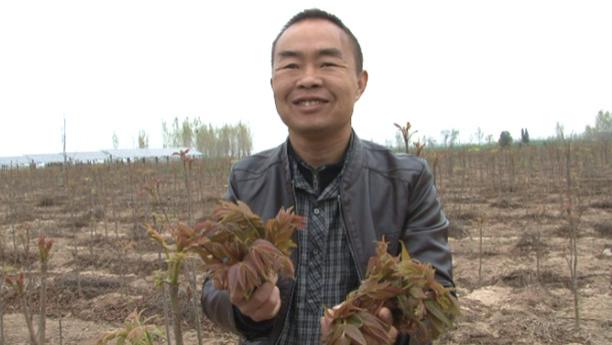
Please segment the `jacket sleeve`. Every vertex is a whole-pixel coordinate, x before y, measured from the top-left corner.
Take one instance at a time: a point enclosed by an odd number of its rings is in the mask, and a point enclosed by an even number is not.
[[[436,270],[436,278],[446,287],[454,286],[452,278],[452,260],[448,240],[448,231],[449,223],[443,212],[433,181],[433,177],[426,162],[422,161],[424,166],[411,186],[410,200],[408,208],[408,217],[404,229],[402,238],[411,256],[420,261],[430,263]]]
[[[201,299],[202,308],[205,315],[208,319],[226,331],[229,331],[233,333],[239,334],[234,317],[233,306],[230,302],[228,292],[216,289],[210,279],[206,279],[203,285]]]
[[[244,315],[230,302],[229,295],[226,291],[216,289],[210,279],[206,279],[202,288],[201,302],[203,311],[208,319],[225,330],[245,337],[249,339],[260,337],[270,332],[272,325],[271,321],[256,322]],[[228,188],[224,196],[225,200],[237,201],[238,197],[235,192],[232,182],[232,174],[230,174],[230,178],[228,182]]]

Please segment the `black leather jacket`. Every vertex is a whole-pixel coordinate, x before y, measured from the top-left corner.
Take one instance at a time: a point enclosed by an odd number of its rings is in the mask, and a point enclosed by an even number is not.
[[[347,166],[344,169],[340,192],[341,216],[348,234],[350,248],[360,277],[364,278],[368,260],[375,252],[375,242],[384,238],[389,242],[389,251],[395,255],[400,251],[399,240],[404,242],[413,258],[430,263],[436,268],[436,277],[444,286],[453,286],[451,256],[447,241],[448,222],[442,211],[433,182],[432,175],[425,160],[411,155],[395,154],[384,147],[367,141],[362,141],[353,133]],[[226,198],[245,202],[264,219],[273,218],[281,207],[287,208],[295,204],[286,143],[276,148],[253,155],[237,163],[231,170]],[[274,344],[282,328],[293,289],[293,280],[279,279],[277,285],[281,293],[282,307],[274,321],[272,330],[268,335],[238,331],[229,297],[225,291],[216,290],[210,281],[205,282],[202,293],[202,304],[204,312],[211,321],[225,329],[247,337],[247,344]],[[396,344],[408,344],[408,337],[402,335]],[[296,265],[297,252],[298,248],[291,257]]]

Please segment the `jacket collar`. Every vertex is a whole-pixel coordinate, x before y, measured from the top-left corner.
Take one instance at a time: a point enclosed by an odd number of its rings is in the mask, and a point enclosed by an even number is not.
[[[344,190],[350,188],[359,177],[363,170],[365,159],[364,145],[352,128],[352,133],[349,148],[345,158],[346,164],[343,169],[343,177],[342,186]],[[289,139],[288,137],[281,146],[279,151],[280,159],[283,165],[283,172],[287,183],[291,184],[291,171],[288,147],[289,143]]]
[[[349,149],[347,156],[347,161],[342,173],[343,175],[342,186],[344,190],[350,188],[358,179],[363,170],[365,153],[364,152],[364,148],[362,142],[353,129],[352,133],[352,137]]]

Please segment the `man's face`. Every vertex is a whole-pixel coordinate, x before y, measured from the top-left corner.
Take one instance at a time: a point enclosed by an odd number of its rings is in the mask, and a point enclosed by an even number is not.
[[[343,133],[350,130],[354,104],[363,92],[367,83],[367,72],[357,72],[352,43],[344,31],[331,22],[320,19],[307,19],[290,26],[279,38],[276,45],[273,61],[271,82],[277,110],[284,123],[288,126],[290,134],[308,138],[313,138]]]

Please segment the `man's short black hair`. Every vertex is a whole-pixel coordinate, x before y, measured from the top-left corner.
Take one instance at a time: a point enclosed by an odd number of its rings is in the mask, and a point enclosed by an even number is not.
[[[359,74],[363,69],[363,56],[360,44],[357,39],[350,30],[337,16],[322,10],[315,8],[305,10],[295,15],[286,23],[273,42],[272,49],[272,63],[273,65],[276,45],[279,38],[289,27],[299,22],[310,19],[319,19],[326,20],[334,24],[343,30],[348,36],[353,44],[354,56],[356,65],[356,69]]]

